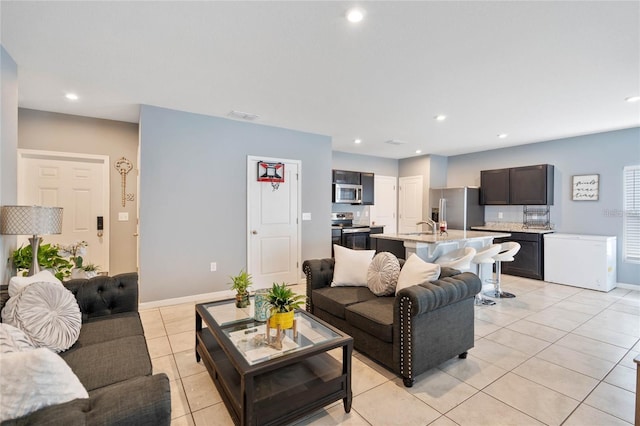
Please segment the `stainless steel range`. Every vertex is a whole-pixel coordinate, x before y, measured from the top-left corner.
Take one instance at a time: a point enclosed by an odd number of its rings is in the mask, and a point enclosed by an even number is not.
[[[353,212],[337,212],[331,214],[332,234],[332,244],[336,244],[353,249],[367,249],[369,245],[369,241],[370,227],[366,225],[353,225]]]

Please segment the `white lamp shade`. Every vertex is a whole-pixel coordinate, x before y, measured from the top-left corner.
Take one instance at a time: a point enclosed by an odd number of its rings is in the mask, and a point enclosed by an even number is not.
[[[59,207],[27,206],[2,206],[0,212],[0,234],[11,235],[36,235],[59,234],[62,232],[62,228],[63,208]]]

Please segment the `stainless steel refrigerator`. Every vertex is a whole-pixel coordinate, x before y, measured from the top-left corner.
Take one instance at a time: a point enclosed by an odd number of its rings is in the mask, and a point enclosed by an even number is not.
[[[468,229],[473,226],[484,226],[484,206],[480,204],[480,187],[458,187],[456,188],[430,188],[430,197],[431,217],[436,223],[443,219],[447,221],[447,225],[448,229],[455,229],[459,230]]]

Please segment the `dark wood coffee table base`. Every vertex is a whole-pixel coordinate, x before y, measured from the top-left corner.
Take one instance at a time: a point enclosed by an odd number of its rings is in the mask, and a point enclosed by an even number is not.
[[[351,358],[353,342],[348,335],[331,345],[320,345],[316,348],[290,354],[251,366],[243,365],[234,357],[233,350],[225,350],[226,341],[215,336],[215,327],[202,328],[203,319],[196,306],[196,360],[204,363],[234,422],[240,425],[278,425],[288,423],[342,398],[345,412],[350,412],[352,400],[351,383]],[[326,352],[337,347],[342,347],[343,359],[341,363]]]

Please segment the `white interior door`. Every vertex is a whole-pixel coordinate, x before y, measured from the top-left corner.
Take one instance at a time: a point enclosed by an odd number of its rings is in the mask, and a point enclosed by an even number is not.
[[[248,194],[247,207],[248,211],[247,242],[248,249],[247,270],[253,277],[254,288],[270,287],[274,283],[298,284],[300,259],[301,255],[299,214],[300,210],[300,161],[248,156],[247,166]],[[276,189],[272,183],[258,181],[258,161],[284,164],[284,182],[279,183]]]
[[[370,207],[370,215],[371,225],[384,226],[384,233],[391,234],[397,232],[397,178],[392,176],[383,176],[375,175],[374,180],[374,193],[375,205]]]
[[[423,176],[412,176],[410,177],[403,177],[399,178],[399,232],[402,233],[419,231],[416,223],[422,220],[423,180]]]
[[[19,150],[18,173],[18,204],[63,207],[63,225],[62,234],[43,236],[44,242],[65,245],[85,240],[88,244],[83,262],[97,264],[102,272],[109,272],[109,189],[108,170],[109,160],[108,156],[83,155],[68,153],[29,150]],[[97,228],[97,216],[102,216],[104,228],[100,237]],[[28,237],[19,237],[18,243],[26,242]]]

